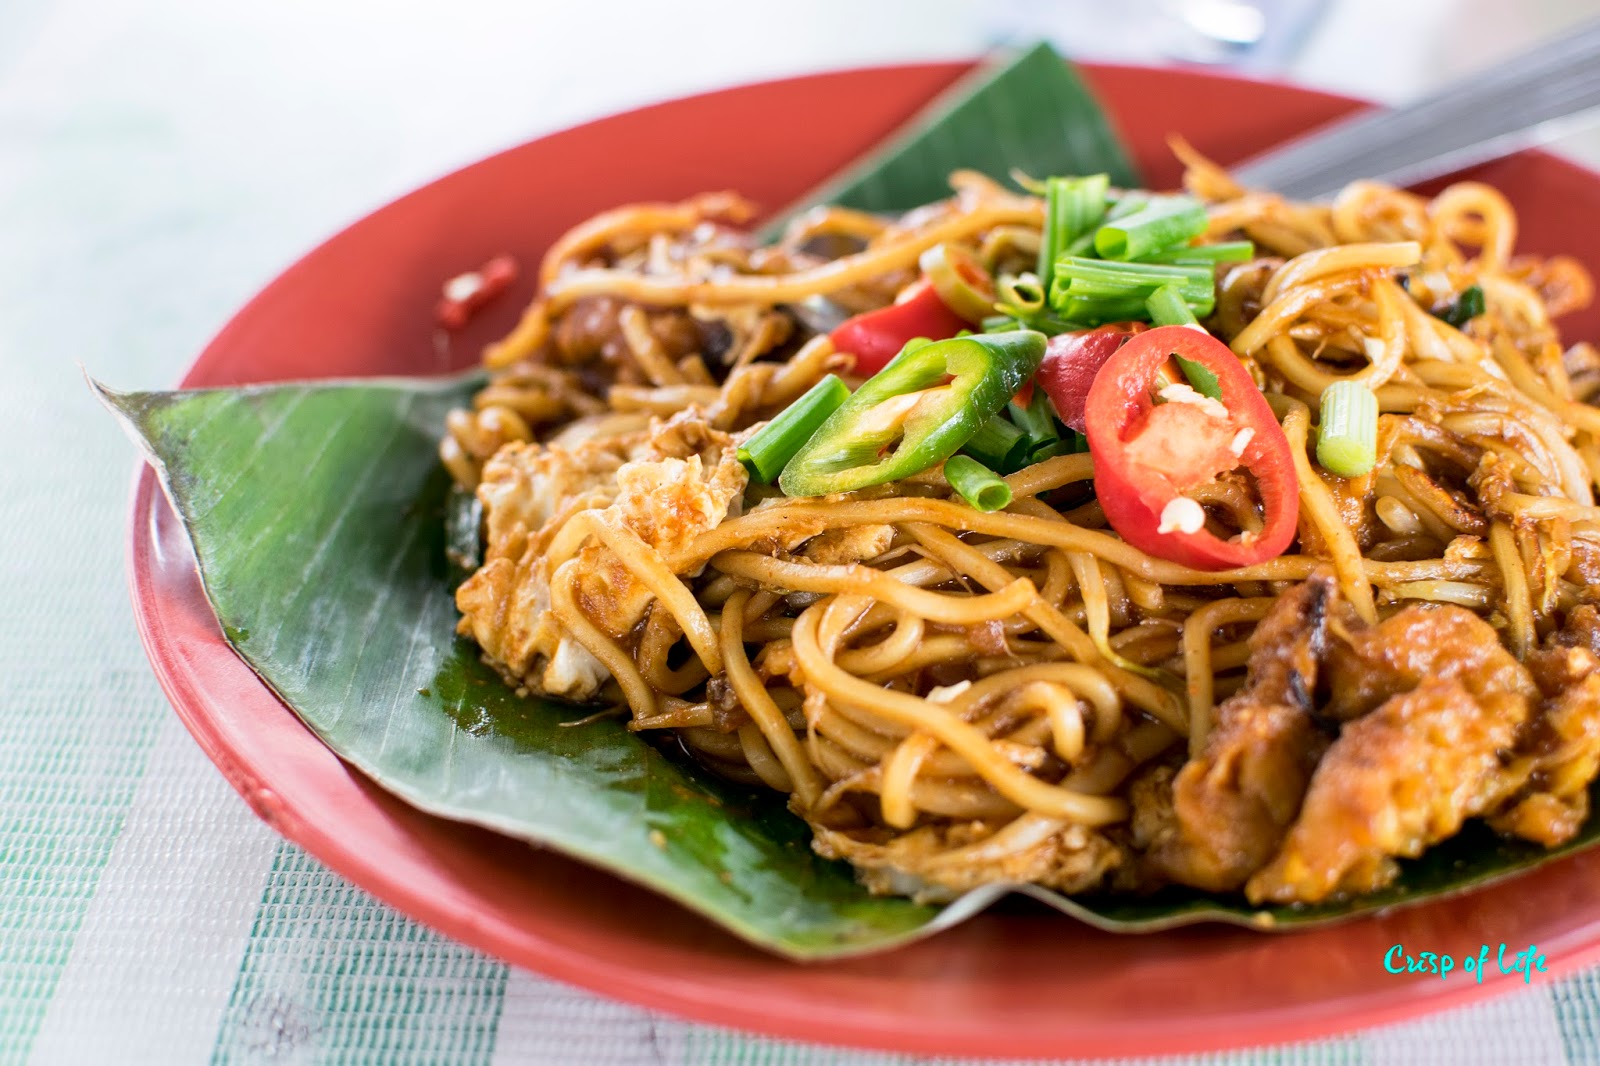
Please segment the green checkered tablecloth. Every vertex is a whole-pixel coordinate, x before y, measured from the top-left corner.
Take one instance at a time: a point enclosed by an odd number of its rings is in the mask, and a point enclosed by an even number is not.
[[[322,234],[424,179],[503,144],[649,98],[819,66],[971,53],[991,30],[992,4],[955,0],[871,4],[826,0],[775,30],[756,4],[703,0],[607,8],[607,22],[629,32],[597,42],[594,5],[484,1],[450,5],[399,0],[295,0],[251,5],[200,0],[0,0],[0,473],[7,516],[0,534],[0,1065],[252,1063],[868,1064],[906,1060],[769,1042],[618,1005],[518,970],[445,939],[379,904],[258,823],[197,749],[163,699],[137,642],[124,585],[125,512],[134,452],[83,387],[78,362],[119,387],[170,383],[233,309]],[[1288,1049],[1204,1059],[1240,1063],[1599,1063],[1600,979],[1592,972],[1420,1023]],[[1444,3],[1403,6],[1406,32],[1459,32]],[[692,63],[659,43],[692,20],[705,40]],[[1555,22],[1588,2],[1517,5]]]

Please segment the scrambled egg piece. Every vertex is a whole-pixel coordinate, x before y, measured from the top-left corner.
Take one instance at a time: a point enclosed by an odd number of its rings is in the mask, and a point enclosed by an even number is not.
[[[711,427],[692,409],[623,440],[585,442],[569,448],[531,443],[508,444],[486,464],[478,495],[485,512],[487,539],[484,565],[458,589],[459,632],[474,638],[503,672],[547,694],[573,699],[594,698],[609,677],[607,671],[558,621],[551,610],[550,579],[564,559],[550,558],[549,547],[563,526],[580,512],[594,510],[656,550],[670,554],[739,512],[746,480],[733,437]],[[625,640],[643,617],[654,596],[615,553],[591,538],[578,550],[576,600],[593,622],[614,639]]]

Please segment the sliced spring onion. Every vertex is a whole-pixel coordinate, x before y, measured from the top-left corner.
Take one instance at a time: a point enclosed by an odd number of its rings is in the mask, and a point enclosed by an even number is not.
[[[1145,302],[1159,289],[1170,286],[1175,289],[1192,314],[1198,317],[1209,315],[1215,307],[1215,286],[1213,270],[1209,265],[1187,265],[1114,262],[1064,256],[1058,263],[1049,295],[1050,306],[1066,319],[1091,325],[1106,322],[1146,318],[1149,312]]]
[[[1045,306],[1045,288],[1034,275],[1025,273],[1018,276],[1003,276],[999,281],[997,295],[998,303],[1025,314],[1043,310]]]
[[[1198,320],[1175,286],[1164,286],[1153,293],[1145,303],[1152,323],[1157,326],[1199,326]],[[1201,363],[1175,354],[1173,357],[1190,385],[1197,393],[1214,400],[1222,400],[1220,383],[1217,374]]]
[[[1238,262],[1250,260],[1255,254],[1253,243],[1247,240],[1198,245],[1183,245],[1140,256],[1140,262],[1188,265],[1208,265],[1223,262]]]
[[[1175,359],[1192,389],[1201,395],[1220,402],[1222,398],[1220,383],[1217,374],[1199,362],[1174,355]]]
[[[1044,292],[1034,274],[1026,273],[1016,277],[1003,276],[998,283],[995,309],[1002,314],[982,320],[985,332],[1004,332],[1010,329],[1031,329],[1051,335],[1079,328],[1075,323],[1054,316],[1047,310]]]
[[[1117,221],[1137,212],[1145,207],[1150,202],[1150,194],[1136,190],[1129,190],[1123,192],[1107,209],[1103,222],[1108,223]]]
[[[1145,315],[1144,300],[1138,297],[1117,300],[1091,299],[1069,299],[1060,305],[1061,314],[1066,319],[1080,324],[1079,328],[1093,327],[1108,323],[1139,320]]]
[[[1077,296],[1136,296],[1145,299],[1158,288],[1167,285],[1176,286],[1187,301],[1193,302],[1199,296],[1211,298],[1214,292],[1214,273],[1208,266],[1105,261],[1078,257],[1064,257],[1058,260],[1050,291],[1052,305],[1058,292]]]
[[[1094,256],[1093,238],[1095,234],[1091,231],[1082,234],[1063,248],[1062,255],[1074,257],[1090,257]]]
[[[1178,245],[1185,244],[1206,230],[1208,218],[1204,206],[1191,196],[1154,196],[1140,209],[1101,226],[1095,233],[1094,246],[1097,253],[1106,259],[1131,260]]]
[[[1125,193],[1106,210],[1101,223],[1108,223],[1136,212],[1148,202],[1148,197],[1141,193]],[[1096,228],[1088,228],[1060,249],[1060,254],[1075,257],[1095,257],[1096,253],[1094,244]]]
[[[1320,424],[1316,449],[1317,462],[1330,472],[1343,477],[1356,477],[1368,473],[1375,466],[1378,403],[1374,392],[1363,383],[1351,381],[1339,381],[1328,387],[1321,396],[1320,411]]]
[[[962,451],[985,465],[1003,472],[1010,472],[1020,467],[1032,450],[1032,441],[1027,433],[999,415],[994,415],[964,445]]]
[[[999,510],[1009,505],[1012,499],[1012,491],[1007,483],[992,470],[967,455],[956,455],[947,460],[944,467],[944,474],[951,487],[968,503],[977,510],[987,512]]]
[[[1109,187],[1109,177],[1105,173],[1075,178],[1050,178],[1046,183],[1046,210],[1037,270],[1042,291],[1048,291],[1056,261],[1076,240],[1092,233],[1106,215],[1106,198]]]
[[[737,457],[754,478],[765,484],[773,481],[789,461],[832,413],[840,407],[850,395],[850,390],[839,377],[830,373],[758,431],[737,450]]]
[[[1012,325],[1003,329],[988,329],[984,332],[1005,332],[1009,330],[1026,329],[1043,333],[1047,336],[1053,336],[1061,333],[1074,331],[1083,328],[1082,324],[1068,320],[1046,312],[1041,311],[1011,319]]]
[[[977,323],[995,312],[996,289],[992,277],[971,253],[954,244],[944,243],[929,247],[919,259],[919,267],[946,306],[969,322]]]
[[[1007,406],[1012,420],[1030,439],[1030,453],[1059,439],[1060,433],[1053,407],[1043,388],[1035,385],[1028,404],[1024,406],[1013,401]]]
[[[1069,280],[1078,283],[1096,283],[1151,290],[1163,284],[1175,284],[1183,288],[1204,288],[1214,283],[1214,275],[1208,267],[1198,264],[1176,264],[1112,261],[1079,257],[1063,257],[1057,264],[1055,283],[1059,285]]]
[[[1472,319],[1484,313],[1485,309],[1484,293],[1480,286],[1473,285],[1462,291],[1456,299],[1442,310],[1435,312],[1436,316],[1452,326],[1459,329]]]
[[[1029,458],[1029,463],[1036,463],[1063,455],[1087,453],[1089,449],[1086,435],[1068,429],[1063,437],[1034,451]]]
[[[1198,321],[1177,287],[1169,285],[1159,288],[1147,298],[1146,303],[1151,322],[1156,326],[1177,325],[1197,325]]]

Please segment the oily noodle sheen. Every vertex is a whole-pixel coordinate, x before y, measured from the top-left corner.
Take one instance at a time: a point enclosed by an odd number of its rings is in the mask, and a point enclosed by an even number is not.
[[[575,227],[543,259],[539,294],[514,331],[485,354],[491,378],[470,409],[452,413],[440,455],[456,480],[486,503],[489,564],[462,589],[463,628],[512,681],[558,695],[625,703],[637,730],[669,730],[702,764],[731,779],[783,791],[816,832],[818,851],[850,860],[873,889],[937,898],[992,880],[1029,880],[1063,889],[1137,888],[1184,875],[1152,873],[1139,857],[1153,839],[1139,818],[1139,780],[1155,782],[1153,818],[1168,817],[1173,773],[1202,754],[1219,705],[1245,687],[1250,635],[1279,599],[1317,575],[1357,625],[1380,623],[1411,603],[1454,604],[1483,618],[1518,660],[1561,625],[1599,571],[1600,353],[1586,343],[1563,349],[1551,318],[1588,302],[1591,281],[1574,260],[1515,257],[1516,214],[1494,188],[1463,182],[1430,199],[1368,181],[1350,185],[1330,204],[1297,203],[1242,188],[1183,146],[1188,191],[1209,205],[1208,241],[1251,239],[1257,258],[1219,268],[1217,310],[1205,325],[1231,347],[1268,396],[1290,442],[1300,477],[1300,536],[1285,556],[1240,570],[1204,573],[1145,554],[1115,536],[1093,499],[1088,454],[1054,457],[1010,476],[1013,504],[981,514],[952,493],[938,468],[897,484],[829,498],[795,499],[744,480],[733,446],[831,371],[850,378],[853,361],[806,325],[808,298],[822,297],[849,313],[886,305],[916,274],[919,254],[939,242],[964,246],[997,274],[1030,271],[1040,243],[1042,203],[969,172],[952,175],[953,197],[893,218],[819,207],[764,247],[742,231],[753,207],[732,193],[616,208]],[[1355,480],[1330,476],[1313,463],[1319,396],[1330,383],[1351,379],[1375,389],[1382,410],[1376,470]],[[1249,483],[1223,479],[1203,504],[1224,529],[1261,527]],[[1474,284],[1488,309],[1460,331],[1433,314]],[[678,481],[630,482],[628,471],[653,462],[656,475],[694,481],[700,503],[673,503]]]

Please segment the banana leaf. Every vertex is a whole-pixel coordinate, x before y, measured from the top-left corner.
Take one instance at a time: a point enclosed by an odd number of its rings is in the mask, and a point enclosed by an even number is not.
[[[1130,189],[1140,185],[1139,175],[1105,113],[1076,70],[1047,44],[983,64],[943,93],[873,151],[802,198],[796,210],[824,202],[873,212],[904,211],[949,195],[948,175],[958,169],[972,169],[1006,182],[1014,168],[1036,178],[1106,172],[1114,185]]]
[[[1476,826],[1406,866],[1398,884],[1378,895],[1316,907],[1257,909],[1202,893],[1171,891],[1144,898],[1069,898],[1027,886],[993,886],[939,909],[867,894],[844,866],[813,854],[807,829],[776,796],[728,785],[589,709],[514,694],[456,634],[452,591],[476,545],[448,521],[452,490],[435,454],[446,411],[467,402],[482,378],[298,384],[176,392],[97,392],[150,458],[193,546],[207,596],[231,645],[302,720],[346,761],[420,809],[554,848],[657,890],[763,948],[797,959],[823,959],[885,949],[962,921],[1015,890],[1102,929],[1136,933],[1207,921],[1281,929],[1326,922],[1465,890],[1516,873],[1595,842],[1600,823],[1555,852],[1501,840]],[[959,99],[946,97],[879,154],[823,192],[865,207],[899,207],[940,195],[945,168],[958,162],[1001,175],[1013,165],[1038,175],[1106,170],[1131,183],[1127,159],[1075,74],[1047,49],[1036,49],[964,86]],[[1020,138],[996,137],[989,115],[1038,112],[1041,100],[1055,101],[1058,121]]]

